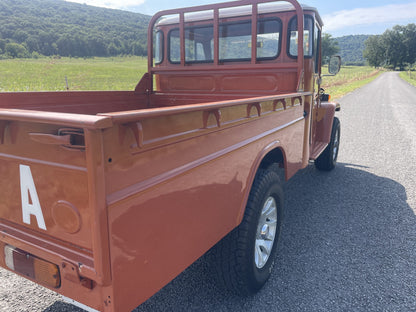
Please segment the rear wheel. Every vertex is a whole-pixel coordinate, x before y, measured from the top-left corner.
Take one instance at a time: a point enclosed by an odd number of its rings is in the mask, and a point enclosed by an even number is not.
[[[242,223],[218,244],[215,249],[216,267],[220,279],[227,288],[237,293],[245,295],[257,292],[266,282],[270,276],[274,265],[276,251],[279,238],[283,213],[283,193],[278,174],[272,170],[261,170],[257,174],[251,190]]]
[[[339,150],[340,138],[340,122],[338,118],[334,117],[332,129],[330,142],[327,147],[324,151],[315,161],[315,165],[317,169],[324,171],[330,171],[335,168],[337,160]]]

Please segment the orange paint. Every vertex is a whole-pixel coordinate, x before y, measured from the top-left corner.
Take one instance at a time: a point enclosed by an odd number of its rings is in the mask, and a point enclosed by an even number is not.
[[[318,31],[323,24],[316,10],[301,6],[294,0],[288,0],[294,7],[278,12],[260,5],[271,1],[243,0],[243,1],[167,11],[156,14],[149,26],[149,55],[153,54],[153,29],[163,32],[163,60],[155,66],[149,57],[149,69],[134,91],[116,92],[62,92],[0,93],[0,236],[0,265],[6,268],[5,245],[11,245],[41,260],[39,270],[50,285],[53,267],[44,264],[55,264],[60,274],[59,287],[54,290],[98,311],[130,311],[150,297],[208,250],[241,222],[249,192],[255,175],[263,160],[277,154],[284,156],[279,160],[288,179],[307,165],[310,158],[316,158],[328,143],[335,105],[315,100],[316,81],[320,74],[320,53],[318,45],[313,58],[293,58],[288,55],[289,34],[288,25],[291,18],[305,14],[312,17]],[[217,34],[223,24],[249,21],[253,32],[262,27],[259,21],[273,19],[281,21],[278,57],[257,60],[255,51],[264,47],[263,43],[248,46],[249,60],[221,61],[221,52],[217,47],[223,39],[213,34],[212,61],[187,63],[184,35],[180,35],[179,62],[169,62],[167,37],[172,28],[184,33],[191,27],[210,25]],[[30,169],[37,195],[46,230],[39,228],[34,215],[30,215],[30,222],[23,222],[19,166]],[[236,8],[235,14],[225,16],[220,9],[250,4],[256,14],[245,15]],[[157,22],[161,16],[177,14],[177,20],[170,23]],[[212,11],[209,19],[199,19],[197,14],[190,12]],[[302,34],[299,38],[298,55],[303,56]],[[303,30],[303,18],[298,18],[298,28]],[[33,203],[29,193],[26,205],[30,208]]]

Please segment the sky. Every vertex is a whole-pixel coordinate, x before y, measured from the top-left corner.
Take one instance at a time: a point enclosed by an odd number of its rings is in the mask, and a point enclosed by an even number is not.
[[[416,23],[416,0],[341,0],[305,0],[300,2],[308,5],[317,8],[324,22],[324,32],[328,33],[335,37],[360,34],[382,34],[386,29],[390,29],[395,25],[406,25],[410,23]],[[125,10],[150,15],[162,10],[221,2],[226,2],[228,1],[202,0],[197,1],[193,0],[66,0],[68,1],[102,7]]]

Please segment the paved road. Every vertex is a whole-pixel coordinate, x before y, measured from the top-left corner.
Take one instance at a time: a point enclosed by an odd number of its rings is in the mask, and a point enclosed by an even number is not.
[[[342,110],[339,114],[342,127],[341,148],[338,167],[330,173],[319,172],[312,165],[299,173],[286,184],[286,217],[275,272],[266,287],[258,294],[249,298],[240,298],[218,288],[211,276],[207,257],[202,258],[134,312],[177,311],[275,311],[283,312],[312,311],[378,311],[416,311],[416,121],[416,88],[400,80],[397,73],[390,72],[382,75],[372,83],[348,95],[341,99]],[[0,311],[38,311],[49,312],[81,310],[62,303],[57,296],[0,269]]]

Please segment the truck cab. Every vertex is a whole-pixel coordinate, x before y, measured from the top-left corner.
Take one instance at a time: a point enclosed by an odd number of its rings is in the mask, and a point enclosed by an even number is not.
[[[300,4],[295,1],[266,1],[253,5],[253,1],[240,1],[220,5],[204,6],[162,12],[154,16],[149,26],[149,55],[154,55],[149,60],[149,73],[154,78],[149,81],[152,92],[164,98],[166,105],[174,105],[181,93],[187,93],[187,102],[203,99],[214,101],[236,99],[242,96],[251,97],[299,92],[310,92],[312,97],[305,102],[304,113],[311,126],[308,135],[309,144],[305,144],[304,167],[308,160],[316,160],[328,145],[330,132],[324,130],[331,127],[335,110],[339,110],[339,105],[335,107],[321,96],[322,71],[321,40],[323,22],[316,8]],[[331,75],[336,74],[340,70],[341,61],[339,57],[335,57],[330,60]]]

